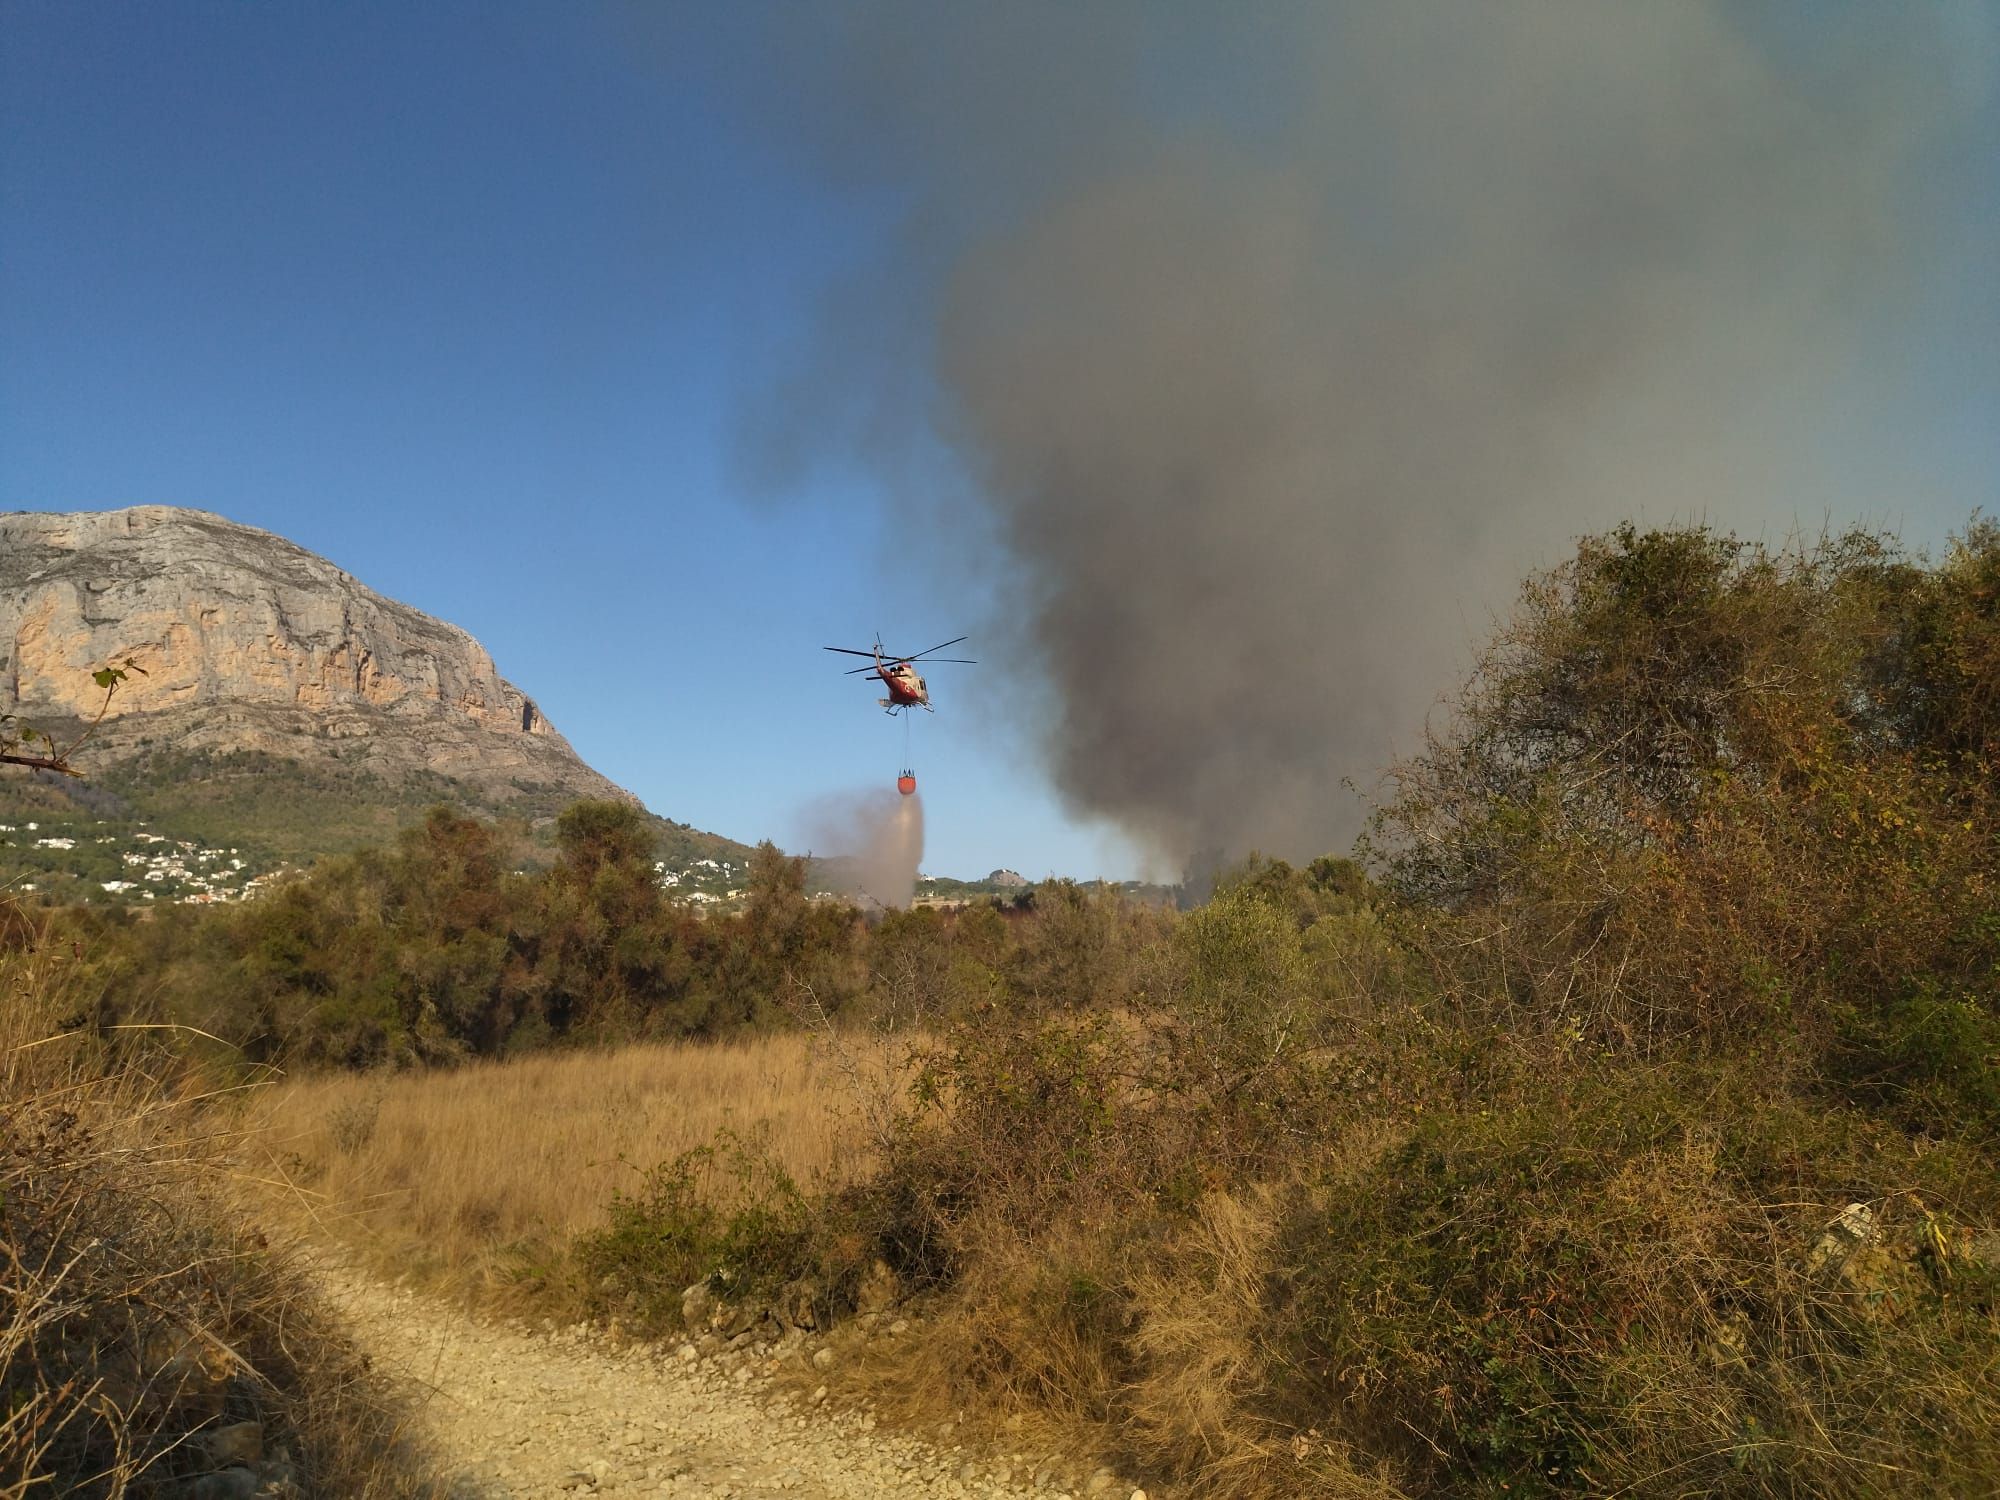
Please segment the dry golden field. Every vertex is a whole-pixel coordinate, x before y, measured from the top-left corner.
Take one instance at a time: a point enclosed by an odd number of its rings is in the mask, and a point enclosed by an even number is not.
[[[535,1257],[602,1223],[614,1191],[636,1189],[645,1170],[729,1131],[760,1144],[806,1188],[838,1180],[866,1163],[870,1115],[893,1086],[896,1066],[880,1045],[788,1034],[722,1044],[636,1045],[613,1050],[551,1054],[448,1071],[391,1075],[323,1075],[280,1082],[261,1092],[253,1110],[260,1167],[338,1238],[432,1272],[480,1276],[521,1255]]]

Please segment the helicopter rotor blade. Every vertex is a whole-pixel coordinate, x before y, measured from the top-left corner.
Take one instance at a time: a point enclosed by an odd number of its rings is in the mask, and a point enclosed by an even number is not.
[[[849,648],[843,648],[827,646],[822,648],[831,652],[872,657],[878,656],[879,652]]]
[[[976,660],[970,659],[940,658],[933,657],[931,658],[911,658],[912,661],[922,659],[928,664],[946,663],[951,664],[977,664]]]
[[[842,674],[845,675],[856,675],[864,673],[874,673],[878,671],[877,667],[873,664],[859,668],[850,669]]]
[[[970,637],[963,635],[907,657],[899,658],[905,660],[915,660],[921,657],[927,656],[932,652],[938,651],[960,643]]]

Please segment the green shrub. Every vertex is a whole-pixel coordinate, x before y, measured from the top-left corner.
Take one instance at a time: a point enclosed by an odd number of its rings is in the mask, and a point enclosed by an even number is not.
[[[1405,1485],[1418,1492],[1449,1492],[1474,1476],[1511,1494],[1736,1490],[1762,1494],[1871,1495],[1898,1470],[1914,1492],[1949,1493],[2000,1460],[2000,1379],[1977,1351],[2000,1330],[1991,1297],[1925,1259],[1929,1230],[1962,1245],[1943,1205],[1990,1226],[2000,1209],[2000,1186],[1972,1169],[1978,1153],[1926,1152],[1856,1112],[1772,1104],[1732,1073],[1613,1067],[1566,1080],[1522,1074],[1505,1102],[1426,1116],[1405,1145],[1357,1176],[1313,1184],[1281,1235],[1280,1262],[1291,1267],[1272,1313],[1273,1366],[1296,1373],[1279,1397],[1295,1421],[1328,1424],[1362,1450],[1394,1455]],[[1878,1236],[1816,1265],[1817,1247],[1847,1202],[1870,1204]]]
[[[642,1327],[678,1329],[683,1290],[702,1280],[733,1299],[770,1299],[788,1282],[821,1269],[819,1233],[826,1222],[778,1161],[755,1142],[724,1131],[714,1141],[648,1169],[638,1190],[613,1197],[606,1229],[579,1238],[572,1251],[588,1307],[600,1314],[614,1311]]]

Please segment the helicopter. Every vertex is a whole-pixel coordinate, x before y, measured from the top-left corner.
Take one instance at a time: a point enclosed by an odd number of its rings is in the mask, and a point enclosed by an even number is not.
[[[883,681],[889,696],[876,700],[892,717],[906,709],[918,706],[934,713],[925,681],[913,663],[927,658],[957,664],[977,664],[969,659],[933,658],[932,654],[960,643],[970,637],[962,636],[910,656],[886,653],[878,636],[872,650],[827,646],[827,651],[873,658],[870,665],[850,670],[846,675],[871,674]]]

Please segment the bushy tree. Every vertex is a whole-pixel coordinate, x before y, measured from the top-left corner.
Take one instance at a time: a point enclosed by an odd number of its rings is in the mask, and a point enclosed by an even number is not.
[[[1861,531],[1767,549],[1694,527],[1644,533],[1628,527],[1581,544],[1573,560],[1530,584],[1449,723],[1398,775],[1399,794],[1377,827],[1388,881],[1420,910],[1446,914],[1434,952],[1453,992],[1531,1027],[1567,1030],[1612,1048],[1650,1050],[1692,1036],[1723,1042],[1756,1032],[1909,1088],[1921,1076],[1966,1107],[1978,1048],[2000,1045],[1992,982],[2000,952],[1996,922],[1995,703],[2000,700],[2000,538],[1976,525],[1937,566],[1906,556],[1890,538]],[[1950,1060],[1930,1056],[1901,1017],[1943,1004],[1965,1020]]]

